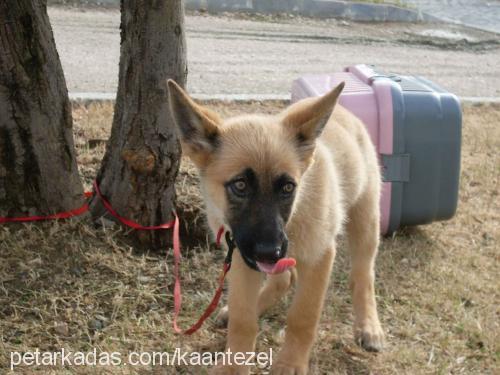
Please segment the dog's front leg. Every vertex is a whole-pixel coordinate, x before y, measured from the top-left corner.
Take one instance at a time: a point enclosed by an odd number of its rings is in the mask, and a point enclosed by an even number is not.
[[[258,318],[257,303],[259,291],[263,278],[262,274],[251,269],[245,264],[238,251],[235,251],[229,276],[229,284],[228,307],[229,311],[228,334],[226,349],[226,353],[233,353],[229,358],[231,364],[219,365],[212,370],[212,374],[248,374],[250,370],[249,366],[241,365],[241,357],[238,361],[240,364],[236,363],[237,359],[235,353],[245,353],[254,351],[255,341],[258,331]]]
[[[285,340],[282,350],[279,355],[276,363],[273,367],[272,374],[287,375],[304,375],[308,373],[310,351],[315,339],[318,324],[321,314],[324,299],[329,280],[335,254],[334,247],[326,251],[321,260],[315,264],[308,264],[299,260],[297,264],[297,271],[298,277],[296,295],[288,313]]]

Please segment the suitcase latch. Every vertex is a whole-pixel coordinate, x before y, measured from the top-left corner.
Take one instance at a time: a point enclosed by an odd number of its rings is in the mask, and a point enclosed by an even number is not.
[[[382,154],[382,165],[383,169],[382,173],[384,182],[409,182],[410,178],[410,154],[393,154],[389,155],[385,154]]]

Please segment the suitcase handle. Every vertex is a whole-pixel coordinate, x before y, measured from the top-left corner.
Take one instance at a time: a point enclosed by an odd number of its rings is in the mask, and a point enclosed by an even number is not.
[[[396,74],[385,74],[377,72],[373,69],[375,68],[373,65],[360,64],[354,65],[349,67],[344,70],[353,74],[358,78],[365,83],[369,85],[375,80],[379,78],[389,79],[395,82],[399,83],[402,81],[402,77]]]

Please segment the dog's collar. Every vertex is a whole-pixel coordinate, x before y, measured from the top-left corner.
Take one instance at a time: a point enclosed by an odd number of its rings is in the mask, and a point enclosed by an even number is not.
[[[221,246],[220,245],[222,237],[225,231],[225,238],[228,249],[225,260],[225,264],[231,265],[232,260],[232,256],[233,252],[236,247],[236,244],[232,236],[230,231],[225,230],[224,226],[221,226],[218,231],[216,240],[217,246]],[[240,250],[240,254],[246,265],[252,269],[256,271],[261,272],[257,265],[255,261],[249,258],[244,254]]]
[[[232,256],[234,249],[236,246],[233,238],[232,237],[230,232],[228,230],[225,235],[225,238],[228,249],[225,260],[225,264],[231,264],[232,260]]]

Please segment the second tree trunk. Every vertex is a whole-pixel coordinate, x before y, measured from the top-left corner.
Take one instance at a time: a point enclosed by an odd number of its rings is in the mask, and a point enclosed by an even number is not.
[[[182,0],[157,0],[152,2],[121,0],[121,48],[119,84],[111,135],[97,179],[101,191],[120,215],[133,220],[145,226],[159,224],[171,220],[175,202],[175,179],[178,171],[180,159],[180,148],[170,115],[167,97],[166,79],[172,78],[184,86],[187,74],[185,44],[183,4]],[[155,232],[137,232],[142,242],[158,243],[159,235]],[[91,211],[96,218],[106,213],[98,199],[94,199],[91,205]]]

